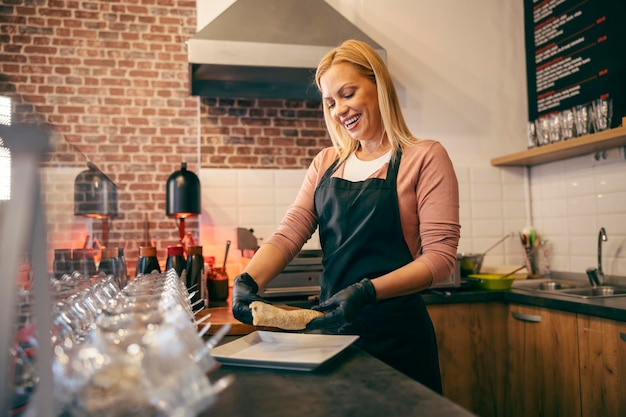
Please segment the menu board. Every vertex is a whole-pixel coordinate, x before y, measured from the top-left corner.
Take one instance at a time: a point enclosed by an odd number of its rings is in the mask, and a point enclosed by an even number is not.
[[[529,109],[529,122],[543,116],[588,103],[597,99],[612,99],[613,109],[611,127],[617,127],[626,113],[626,0],[524,0],[525,39]]]

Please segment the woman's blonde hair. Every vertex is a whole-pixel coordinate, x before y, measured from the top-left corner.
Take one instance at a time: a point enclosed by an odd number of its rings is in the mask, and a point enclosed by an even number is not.
[[[326,54],[319,62],[315,76],[317,86],[321,93],[320,79],[332,65],[340,63],[351,63],[361,75],[369,79],[376,85],[379,107],[383,128],[394,151],[415,143],[417,139],[411,134],[402,114],[394,85],[388,70],[381,58],[369,44],[356,40],[348,40]],[[359,147],[359,142],[351,138],[346,129],[331,116],[329,107],[324,104],[323,108],[325,121],[334,147],[338,153],[340,162],[344,160]]]

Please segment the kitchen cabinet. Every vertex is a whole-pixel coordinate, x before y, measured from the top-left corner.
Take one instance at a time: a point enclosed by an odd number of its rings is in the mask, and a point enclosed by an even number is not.
[[[620,127],[607,130],[542,146],[511,154],[491,159],[491,166],[531,166],[579,156],[618,147],[626,146],[626,117],[624,117]]]
[[[428,310],[434,325],[437,338],[444,396],[481,417],[504,416],[501,412],[504,396],[502,380],[505,371],[504,362],[507,333],[506,329],[507,305],[501,302],[483,303],[435,304],[428,305]]]
[[[626,416],[626,396],[624,396],[624,390],[626,386],[626,323],[582,315],[578,315],[578,338],[580,358],[580,374],[582,417],[592,416],[615,417],[621,417]]]
[[[508,338],[505,384],[504,415],[509,417],[524,416],[568,417],[581,415],[578,344],[577,339],[577,314],[542,308],[510,304],[507,324]]]

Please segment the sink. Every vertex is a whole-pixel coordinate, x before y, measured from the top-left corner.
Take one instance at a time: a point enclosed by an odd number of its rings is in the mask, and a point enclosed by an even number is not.
[[[588,287],[590,288],[587,282],[569,280],[549,279],[530,279],[526,280],[516,280],[513,284],[512,289],[522,290],[534,292],[539,291],[550,291],[552,292],[557,291],[583,288]]]
[[[579,297],[584,298],[604,298],[611,297],[626,296],[626,287],[606,286],[600,286],[598,287],[592,287],[572,289],[567,289],[558,291],[559,294]]]
[[[528,280],[519,280],[514,282],[512,289],[533,292],[549,292],[561,295],[582,298],[606,298],[626,296],[626,287],[622,286],[615,286],[607,285],[594,288],[590,286],[588,282],[569,280],[547,279],[530,279]]]

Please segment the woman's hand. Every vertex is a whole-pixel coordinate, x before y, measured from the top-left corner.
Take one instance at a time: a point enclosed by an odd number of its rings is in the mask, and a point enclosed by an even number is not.
[[[248,273],[244,272],[235,278],[232,291],[232,311],[235,318],[246,324],[251,325],[253,324],[252,312],[249,306],[251,302],[258,301],[270,304],[267,300],[257,295],[258,291],[258,285]]]
[[[372,283],[369,279],[365,278],[359,282],[351,285],[340,291],[324,302],[316,306],[312,307],[312,309],[325,313],[324,316],[315,319],[307,325],[307,330],[322,329],[327,329],[336,331],[349,324],[357,317],[363,308],[369,304],[375,303],[376,299],[376,291]]]

